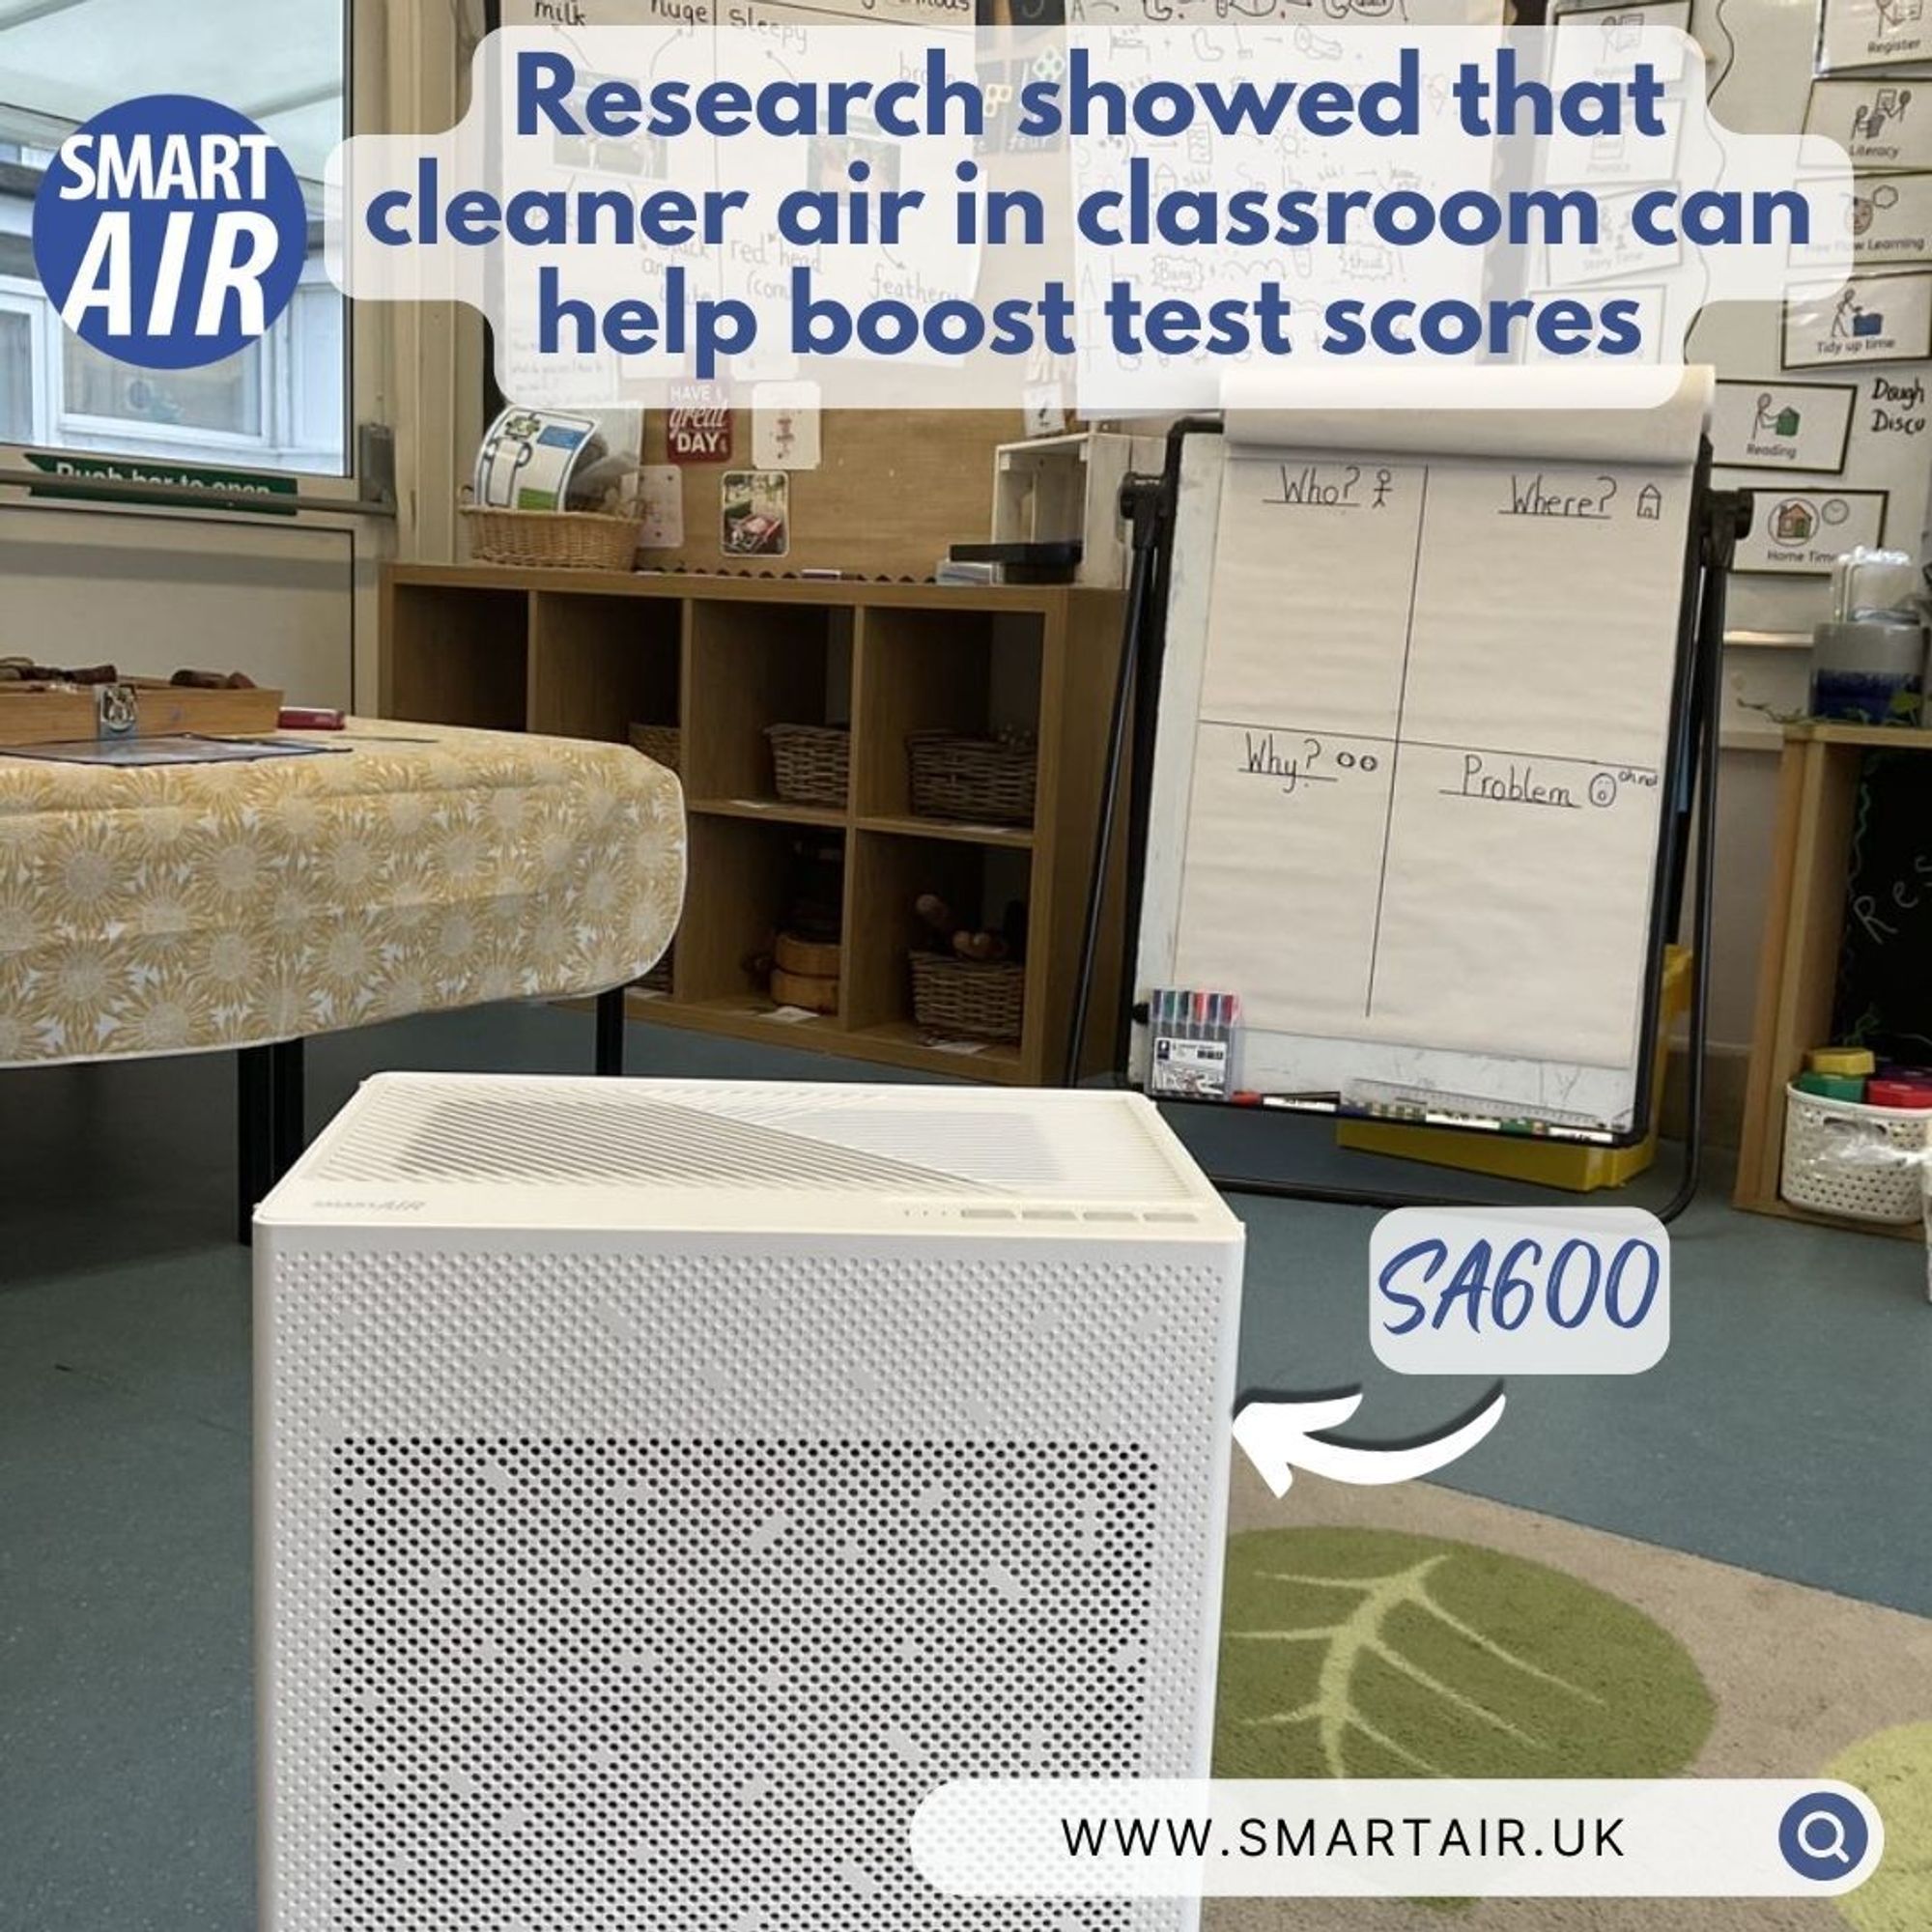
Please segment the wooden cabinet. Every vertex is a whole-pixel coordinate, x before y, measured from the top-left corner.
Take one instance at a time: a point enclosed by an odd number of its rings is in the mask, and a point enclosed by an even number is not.
[[[1811,724],[1787,727],[1780,765],[1772,878],[1765,922],[1747,1095],[1733,1202],[1739,1208],[1915,1240],[1924,1238],[1920,1223],[1888,1224],[1845,1218],[1793,1206],[1780,1197],[1787,1084],[1803,1069],[1807,1050],[1830,1043],[1845,917],[1848,877],[1862,757],[1867,751],[1932,753],[1932,731],[1841,724]]]
[[[1024,1084],[1054,1084],[1063,1073],[1122,615],[1117,592],[1054,586],[969,587],[396,564],[385,576],[381,703],[385,716],[622,742],[634,724],[677,724],[689,823],[691,878],[668,992],[633,995],[634,1016],[935,1072]],[[932,891],[968,917],[994,923],[1013,899],[1028,907],[1025,1021],[1016,1045],[933,1040],[914,1021],[908,951],[922,936],[913,901]],[[975,825],[915,815],[908,780],[907,738],[924,731],[1034,733],[1039,746],[1037,807],[1031,826]],[[785,912],[801,844],[843,854],[839,1009],[813,1019],[782,1020],[746,962],[766,950]],[[775,796],[768,725],[849,725],[850,778],[843,799],[804,806]],[[1103,948],[1085,1062],[1106,1065],[1119,992],[1119,893]]]

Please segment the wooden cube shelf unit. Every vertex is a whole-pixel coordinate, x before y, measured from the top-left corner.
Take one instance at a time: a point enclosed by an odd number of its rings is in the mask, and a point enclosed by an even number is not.
[[[1786,727],[1780,766],[1771,881],[1762,944],[1756,1009],[1733,1205],[1743,1209],[1918,1242],[1926,1238],[1920,1221],[1872,1222],[1794,1206],[1780,1195],[1788,1084],[1804,1069],[1805,1051],[1831,1041],[1861,766],[1867,751],[1932,753],[1932,731],[1837,723],[1808,723]]]
[[[633,1016],[777,1044],[839,1053],[912,1069],[1018,1084],[1055,1084],[1063,1073],[1120,641],[1122,598],[1111,590],[1050,586],[952,586],[395,564],[385,573],[381,701],[384,716],[624,742],[633,724],[677,724],[690,833],[689,884],[668,993],[633,993]],[[1024,1033],[1016,1045],[930,1040],[914,1021],[908,952],[923,935],[913,902],[922,892],[939,893],[965,919],[996,925],[1012,899],[1028,910]],[[1031,826],[967,824],[914,814],[906,740],[927,730],[1034,733],[1039,742],[1036,814]],[[747,967],[781,924],[801,846],[843,849],[839,1010],[807,1020],[773,1018],[774,1003]],[[767,726],[780,724],[850,725],[850,780],[843,799],[804,805],[776,797]],[[1108,1064],[1120,980],[1118,920],[1103,946],[1084,1058],[1089,1070]]]

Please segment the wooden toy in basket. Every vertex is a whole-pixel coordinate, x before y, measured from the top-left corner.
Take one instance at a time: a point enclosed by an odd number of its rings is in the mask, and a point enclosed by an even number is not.
[[[932,945],[913,948],[909,952],[914,1020],[928,1036],[1017,1045],[1023,1034],[1026,972],[1024,964],[1026,915],[1023,903],[1012,903],[999,931],[968,929],[958,923],[951,907],[935,894],[923,894],[913,910],[932,934]]]
[[[1023,1035],[1025,969],[1018,961],[973,961],[917,950],[911,952],[914,1019],[923,1030],[941,1038],[955,1037],[1016,1045]]]

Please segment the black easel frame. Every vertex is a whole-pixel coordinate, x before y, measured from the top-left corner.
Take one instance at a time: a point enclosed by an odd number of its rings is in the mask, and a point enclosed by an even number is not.
[[[1679,1186],[1659,1216],[1671,1221],[1694,1199],[1702,1171],[1704,1090],[1722,654],[1727,579],[1738,542],[1750,528],[1750,495],[1711,487],[1711,444],[1700,441],[1687,539],[1671,711],[1673,725],[1664,772],[1651,914],[1654,944],[1646,968],[1632,1138],[1643,1133],[1661,1098],[1652,1089],[1664,943],[1678,937],[1694,825],[1696,855],[1685,1153]],[[1131,530],[1130,575],[1065,1069],[1065,1085],[1077,1083],[1080,1049],[1087,1031],[1123,768],[1131,768],[1127,798],[1124,940],[1128,950],[1111,1058],[1117,1079],[1128,1078],[1132,1025],[1146,1013],[1134,1007],[1135,956],[1143,912],[1153,763],[1182,452],[1189,436],[1222,433],[1219,417],[1181,417],[1169,430],[1160,475],[1130,474],[1122,485],[1120,508]],[[1213,1172],[1208,1178],[1223,1191],[1362,1206],[1472,1205],[1469,1198],[1288,1181]]]

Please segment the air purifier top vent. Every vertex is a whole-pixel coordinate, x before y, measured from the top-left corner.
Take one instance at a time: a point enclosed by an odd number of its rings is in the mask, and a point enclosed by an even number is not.
[[[1236,1225],[1148,1102],[1133,1094],[829,1084],[730,1083],[392,1074],[370,1080],[261,1209],[264,1222],[362,1221],[507,1227],[758,1226],[760,1201],[790,1229],[954,1225],[983,1235],[998,1221],[1016,1233],[1070,1233],[1069,1224],[1103,1221],[1116,1233],[1234,1231]]]

